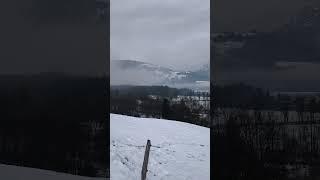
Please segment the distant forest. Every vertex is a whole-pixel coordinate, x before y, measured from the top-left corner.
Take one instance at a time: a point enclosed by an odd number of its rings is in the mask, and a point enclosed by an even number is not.
[[[291,95],[284,93],[273,93],[268,90],[256,87],[241,83],[237,83],[239,84],[234,84],[222,86],[212,86],[212,96],[214,100],[213,108],[238,108],[245,109],[268,110],[292,110],[300,112],[301,111],[320,111],[320,102],[317,101],[317,97],[320,97],[320,92],[319,94],[315,94],[307,101],[307,97],[301,95],[299,96]]]
[[[161,118],[180,121],[186,122],[208,127],[210,125],[209,120],[209,107],[210,95],[206,92],[198,92],[188,89],[179,89],[166,86],[111,86],[110,99],[110,112],[113,113],[121,114],[139,117]]]
[[[111,86],[111,89],[113,93],[119,93],[119,95],[130,94],[138,96],[143,95],[141,96],[148,95],[154,95],[166,97],[177,97],[178,95],[191,96],[195,95],[197,94],[193,91],[189,89],[185,88],[180,89],[168,87],[169,86],[135,86],[123,85],[121,86]]]

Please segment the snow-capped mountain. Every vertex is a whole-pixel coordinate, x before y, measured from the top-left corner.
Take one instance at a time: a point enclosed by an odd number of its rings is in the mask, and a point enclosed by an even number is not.
[[[195,84],[199,81],[209,81],[209,65],[205,65],[197,70],[195,71],[178,71],[168,68],[154,64],[131,60],[115,60],[110,62],[111,78],[111,84],[116,85],[130,84],[131,85],[162,85],[181,86],[184,84]]]
[[[148,75],[152,75],[148,77],[151,77],[156,76],[161,79],[171,81],[177,79],[181,79],[186,77],[187,76],[186,72],[181,72],[175,71],[171,69],[157,65],[152,64],[138,61],[130,60],[118,60],[116,61],[112,61],[111,66],[111,68],[115,68],[120,70],[123,71],[132,71],[137,73],[140,72],[145,72],[147,76]]]

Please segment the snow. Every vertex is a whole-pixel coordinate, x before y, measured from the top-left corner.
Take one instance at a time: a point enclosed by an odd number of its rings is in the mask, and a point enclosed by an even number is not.
[[[210,132],[208,128],[181,122],[160,119],[144,118],[139,118],[114,114],[110,114],[110,161],[110,172],[111,180],[132,180],[141,178],[141,171],[146,143],[149,138],[152,144],[149,158],[147,178],[149,180],[210,180]]]
[[[104,180],[107,178],[99,178],[87,177],[71,175],[71,174],[60,173],[52,171],[45,170],[32,168],[23,167],[8,165],[0,164],[0,179],[7,180],[23,180],[27,179],[38,180]]]

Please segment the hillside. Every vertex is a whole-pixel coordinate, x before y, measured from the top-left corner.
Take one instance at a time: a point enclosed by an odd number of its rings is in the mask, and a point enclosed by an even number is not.
[[[190,124],[174,121],[160,119],[142,118],[138,118],[127,116],[114,114],[110,114],[110,147],[110,171],[111,179],[117,180],[140,179],[142,163],[147,139],[151,140],[151,147],[148,168],[147,179],[152,180],[158,180],[162,179],[171,180],[210,180],[210,129]]]

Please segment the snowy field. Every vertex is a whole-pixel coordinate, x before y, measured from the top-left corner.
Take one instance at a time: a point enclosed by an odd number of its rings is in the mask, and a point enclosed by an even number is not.
[[[186,123],[166,120],[143,118],[138,118],[122,115],[110,114],[110,128],[111,132],[110,141],[110,157],[110,170],[111,180],[136,180],[141,179],[141,170],[147,139],[151,139],[151,145],[148,168],[147,179],[150,180],[210,180],[210,133],[209,128],[202,127]]]
[[[32,180],[104,180],[107,178],[96,178],[77,176],[68,174],[45,170],[23,167],[8,165],[0,164],[0,179],[3,180],[25,180],[29,179]]]

